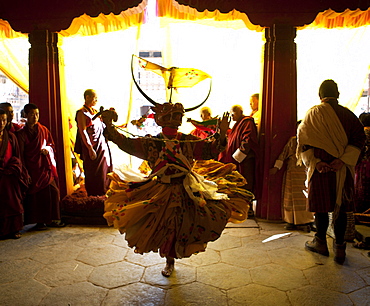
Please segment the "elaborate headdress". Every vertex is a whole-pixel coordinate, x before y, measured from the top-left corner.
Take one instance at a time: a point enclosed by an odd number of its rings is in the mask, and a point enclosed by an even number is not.
[[[181,123],[182,116],[186,112],[194,110],[203,105],[207,100],[211,91],[211,81],[210,84],[210,88],[205,100],[196,106],[185,109],[181,103],[171,103],[172,91],[174,88],[185,87],[191,87],[197,84],[201,81],[207,78],[212,78],[208,74],[200,70],[191,68],[178,68],[176,67],[166,68],[141,58],[134,55],[132,57],[131,67],[132,77],[135,84],[139,91],[149,102],[154,106],[150,108],[155,112],[154,119],[158,125],[164,127],[168,126],[173,127],[178,127]],[[133,70],[133,65],[134,57],[138,58],[140,67],[151,71],[163,77],[167,88],[171,90],[169,102],[166,102],[162,104],[155,101],[148,96],[140,87],[135,78]]]

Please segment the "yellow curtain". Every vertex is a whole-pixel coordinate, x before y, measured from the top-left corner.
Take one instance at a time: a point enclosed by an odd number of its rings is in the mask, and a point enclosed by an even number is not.
[[[85,14],[77,18],[74,18],[69,28],[65,30],[59,32],[60,35],[65,37],[69,36],[78,35],[84,36],[89,35],[93,35],[117,31],[125,30],[131,27],[139,25],[144,22],[144,16],[143,12],[147,4],[147,0],[143,0],[139,6],[125,10],[118,15],[115,15],[112,13],[108,15],[100,14],[96,17],[91,17]]]
[[[232,105],[238,104],[242,105],[246,114],[250,113],[249,99],[252,94],[260,92],[263,61],[263,28],[251,24],[246,14],[234,10],[226,14],[221,13],[217,10],[212,12],[208,11],[200,12],[171,0],[157,0],[157,9],[161,29],[164,40],[161,47],[163,51],[163,65],[167,67],[194,68],[199,69],[211,75],[212,79],[212,89],[211,94],[205,105],[211,108],[213,116],[220,115],[225,111],[229,111]],[[191,88],[180,88],[172,94],[172,101],[183,103],[185,107],[192,107],[202,102],[208,93],[209,85],[209,80],[205,80]],[[186,114],[188,118],[200,120],[199,109]],[[184,120],[181,130],[188,133],[194,127]]]
[[[209,103],[216,105],[217,113],[221,113],[221,107],[217,109],[225,101],[230,101],[248,106],[249,94],[260,91],[260,85],[263,40],[261,27],[251,24],[246,14],[234,10],[228,13],[221,13],[217,10],[200,12],[171,0],[157,0],[157,9],[161,28],[152,36],[153,31],[143,30],[142,36],[145,40],[135,41],[139,34],[138,29],[134,30],[136,34],[126,33],[131,39],[122,47],[130,52],[120,53],[122,59],[132,52],[131,46],[135,45],[138,50],[150,48],[153,40],[161,44],[165,66],[177,65],[202,69],[213,76],[213,87]],[[318,84],[325,78],[337,79],[341,93],[341,103],[354,109],[368,72],[367,53],[368,29],[363,25],[370,22],[370,9],[366,11],[355,10],[339,13],[329,10],[319,13],[313,23],[299,29],[296,40],[298,52],[298,100],[299,118],[310,105],[316,104]],[[64,47],[73,45],[72,40],[102,33],[118,32],[135,27],[144,22],[144,9],[148,2],[144,0],[138,7],[130,9],[118,15],[106,15],[100,14],[97,18],[84,15],[74,19],[69,28],[60,32],[62,63],[74,56]],[[27,93],[28,90],[28,36],[12,30],[8,22],[0,20],[0,69]],[[108,60],[104,54],[113,54],[105,51],[99,53],[93,64],[88,64],[88,70],[95,66],[100,66],[101,59]],[[193,104],[203,98],[209,85],[204,81],[204,86],[199,88],[198,100],[184,103]],[[72,95],[68,85],[61,84],[68,92],[67,101],[77,101],[76,97],[81,94],[76,92]],[[94,46],[86,50],[85,45],[93,44],[92,39],[86,44],[82,43],[76,53],[85,48],[86,54],[97,48]],[[352,34],[339,33],[337,27],[351,27]],[[74,80],[66,67],[68,79],[87,85],[87,80]],[[348,86],[346,80],[340,80],[348,76],[352,80],[356,80],[356,85]],[[192,99],[193,94],[182,93],[181,100]],[[83,56],[80,60],[88,58],[92,61],[92,56]],[[346,93],[347,87],[351,87],[351,93]],[[335,38],[337,34],[340,38],[338,43]],[[111,70],[105,64],[106,72]],[[99,96],[105,96],[104,89]],[[111,44],[104,38],[105,44]],[[216,27],[217,34],[212,33]],[[125,67],[130,69],[127,61]],[[319,28],[325,28],[322,33]],[[345,54],[352,60],[347,60]],[[95,74],[91,73],[87,79]],[[326,29],[336,27],[332,30]]]
[[[10,79],[25,92],[28,93],[29,86],[28,81],[28,51],[30,47],[28,40],[28,35],[16,32],[12,29],[7,21],[0,20],[0,70]]]
[[[159,17],[169,17],[175,19],[189,21],[198,21],[200,24],[202,20],[203,21],[207,22],[207,20],[218,21],[217,26],[215,22],[212,26],[220,27],[224,27],[247,28],[250,30],[258,31],[259,32],[263,31],[263,27],[256,25],[252,24],[246,14],[238,11],[234,9],[228,13],[221,13],[219,10],[211,11],[206,10],[202,12],[200,12],[195,9],[188,6],[178,4],[175,0],[157,0],[157,8]],[[235,21],[241,20],[244,23],[237,23],[233,24],[229,23],[222,23],[222,21]]]
[[[74,141],[77,130],[75,119],[75,113],[84,103],[83,93],[87,88],[96,89],[98,96],[97,109],[102,105],[105,109],[114,107],[119,114],[119,123],[126,123],[132,108],[130,62],[131,54],[137,52],[137,43],[140,32],[140,26],[144,21],[147,0],[143,0],[139,6],[124,11],[117,15],[111,14],[107,15],[101,14],[96,17],[91,17],[85,14],[74,19],[68,29],[59,32],[60,75],[63,122],[69,122],[69,137]],[[113,163],[118,164],[123,162],[130,163],[129,156],[123,154],[121,150],[113,144],[111,144]]]
[[[212,89],[211,94],[205,105],[211,108],[213,116],[220,115],[225,111],[229,111],[232,105],[239,104],[243,106],[245,114],[249,114],[251,110],[249,103],[250,96],[255,93],[260,93],[263,61],[263,36],[261,32],[251,31],[245,28],[238,29],[230,28],[217,28],[214,20],[215,27],[210,20],[208,25],[200,25],[195,22],[177,23],[175,19],[166,18],[165,23],[166,44],[163,49],[164,66],[169,67],[174,66],[182,68],[197,68],[212,76]],[[208,93],[209,83],[208,78],[192,88],[180,88],[173,94],[173,100],[183,103],[185,107],[192,107],[202,102]],[[189,118],[200,120],[199,109],[186,114]],[[186,133],[193,127],[189,124],[184,124],[181,129]]]
[[[359,101],[369,72],[370,58],[370,26],[364,26],[356,28],[336,28],[332,29],[316,28],[309,28],[297,31],[296,44],[297,42],[297,89],[298,119],[301,119],[310,107],[319,103],[318,90],[322,81],[326,79],[332,79],[337,82],[340,93],[339,102],[353,111],[358,115],[362,111],[357,106]]]
[[[350,28],[359,27],[370,24],[370,7],[367,11],[362,11],[359,9],[352,11],[348,9],[343,12],[336,12],[330,9],[324,11],[319,13],[316,17],[314,21],[310,24],[298,29],[311,28],[324,28],[328,29],[337,28]]]
[[[28,56],[30,45],[28,41],[28,34],[24,34],[13,30],[8,22],[0,19],[0,70],[10,79],[23,90],[28,93],[29,86],[28,81]],[[85,14],[74,19],[68,29],[63,30],[59,33],[60,37],[95,35],[101,33],[124,30],[141,24],[144,20],[144,16],[143,12],[147,4],[147,0],[143,0],[140,5],[122,12],[118,15],[111,14],[107,15],[100,14],[98,17],[90,17]]]

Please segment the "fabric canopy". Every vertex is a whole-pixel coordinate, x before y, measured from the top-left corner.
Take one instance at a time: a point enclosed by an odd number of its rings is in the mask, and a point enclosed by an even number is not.
[[[28,50],[30,46],[28,39],[28,35],[21,33],[13,31],[13,30],[8,22],[0,19],[0,70],[11,80],[19,87],[28,94],[29,83],[28,85]]]
[[[327,10],[318,14],[314,21],[310,24],[298,29],[311,28],[325,28],[330,29],[334,28],[359,27],[364,26],[370,24],[370,7],[367,11],[363,11],[359,9],[353,11],[348,9],[343,12],[336,12],[330,9]]]
[[[208,24],[212,21],[212,26],[224,27],[241,28],[245,27],[254,31],[263,31],[262,27],[251,23],[246,14],[233,10],[228,13],[222,13],[218,10],[212,11],[207,10],[200,12],[190,7],[180,4],[173,0],[157,0],[157,15],[162,18],[162,27],[167,23],[171,23],[175,20],[186,22],[195,21],[199,24]],[[6,21],[0,19],[0,70],[26,92],[28,92],[28,51],[30,46],[28,40],[28,34],[13,31],[10,24]],[[59,33],[61,37],[69,37],[77,35],[84,36],[123,30],[140,25],[146,22],[145,15],[145,8],[149,3],[145,0],[138,6],[127,10],[117,15],[112,14],[106,15],[101,14],[96,17],[91,17],[85,14],[74,19],[68,29],[64,30]],[[346,10],[343,12],[336,12],[330,9],[318,14],[315,20],[310,24],[298,29],[336,28],[359,27],[370,24],[370,9],[364,11],[358,10]],[[227,21],[242,21],[232,23]]]
[[[146,3],[146,0],[138,7],[126,10],[118,15],[111,14],[107,15],[101,14],[97,17],[91,17],[85,14],[77,18],[73,19],[71,26],[67,29],[59,32],[60,35],[66,37],[76,35],[86,36],[87,35],[94,35],[102,33],[106,33],[116,31],[125,30],[133,26],[136,26],[144,23],[144,11]]]
[[[205,22],[200,24],[205,24],[209,20],[218,21],[219,23],[218,27],[223,27],[222,21],[242,20],[244,24],[243,26],[251,30],[261,32],[264,28],[258,25],[252,24],[246,14],[238,11],[234,9],[228,13],[222,13],[218,10],[212,11],[205,10],[202,12],[200,12],[195,9],[188,6],[178,4],[176,1],[170,0],[157,0],[158,17],[169,17],[175,19],[191,21],[197,20],[198,21],[203,21]],[[238,28],[242,27],[235,22],[234,27]]]
[[[297,31],[297,36],[295,40],[297,47],[297,97],[298,119],[303,118],[306,111],[312,106],[320,103],[318,92],[319,87],[322,81],[326,79],[333,79],[338,85],[340,94],[339,99],[340,104],[347,107],[353,111],[358,115],[362,112],[361,108],[357,108],[358,103],[362,95],[363,89],[367,87],[366,81],[369,73],[370,57],[370,25],[353,28],[335,28],[331,29],[321,28],[309,28]]]

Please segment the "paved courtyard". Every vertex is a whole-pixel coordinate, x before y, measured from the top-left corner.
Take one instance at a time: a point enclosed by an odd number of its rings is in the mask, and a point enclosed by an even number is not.
[[[309,233],[284,230],[283,224],[271,223],[248,220],[239,226],[226,228],[221,238],[215,242],[209,243],[207,251],[189,258],[176,261],[175,270],[170,278],[163,277],[160,272],[164,266],[165,260],[155,253],[140,255],[136,254],[128,247],[124,238],[117,230],[104,226],[90,226],[70,225],[64,228],[47,230],[40,232],[26,230],[19,240],[0,240],[0,305],[24,306],[35,305],[91,306],[96,305],[285,305],[370,305],[370,258],[367,251],[354,248],[350,243],[347,247],[347,258],[343,267],[333,262],[333,252],[328,258],[304,250],[304,242],[310,239],[314,233]],[[289,233],[282,237],[266,242],[264,240],[285,233]],[[328,238],[330,252],[332,239]]]

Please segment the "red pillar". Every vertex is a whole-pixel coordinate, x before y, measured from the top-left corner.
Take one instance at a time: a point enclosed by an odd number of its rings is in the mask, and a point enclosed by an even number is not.
[[[65,165],[64,160],[64,141],[63,137],[60,90],[59,73],[59,66],[58,49],[57,45],[58,39],[57,33],[52,33],[47,30],[35,30],[29,34],[29,41],[31,45],[29,53],[29,102],[38,105],[40,112],[40,123],[46,126],[50,131],[56,144],[57,152],[57,167],[58,171],[61,199],[67,194]]]
[[[267,28],[265,32],[266,40],[264,58],[264,71],[263,82],[261,124],[259,132],[260,137],[261,157],[261,164],[260,171],[261,177],[259,182],[262,187],[262,193],[260,198],[257,202],[256,215],[260,218],[270,220],[282,220],[281,191],[283,175],[283,171],[279,171],[276,175],[269,175],[269,169],[273,166],[276,159],[282,150],[288,139],[296,133],[297,103],[296,68],[296,46],[294,40],[296,34],[296,30],[293,26],[287,25],[279,25],[275,24],[272,28]]]

